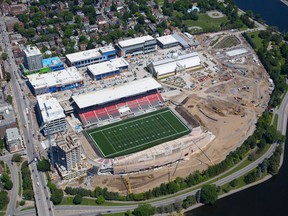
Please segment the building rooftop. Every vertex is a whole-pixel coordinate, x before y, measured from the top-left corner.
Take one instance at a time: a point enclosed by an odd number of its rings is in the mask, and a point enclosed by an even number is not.
[[[66,55],[66,58],[71,62],[79,61],[89,59],[95,57],[101,56],[102,54],[106,52],[115,51],[115,49],[111,46],[107,46],[105,47],[97,48],[89,50],[87,50]]]
[[[58,135],[55,141],[56,143],[63,151],[68,152],[69,152],[74,149],[79,147],[80,145],[79,139],[75,133],[72,133],[63,135],[62,134]]]
[[[112,59],[112,60],[96,64],[91,65],[86,68],[94,75],[94,76],[117,70],[121,67],[129,66],[128,62],[123,58],[115,58],[117,59]]]
[[[248,50],[244,48],[241,48],[232,50],[226,52],[227,55],[231,57],[238,55],[240,55],[248,52]]]
[[[158,89],[162,87],[157,81],[150,77],[138,80],[123,84],[123,85],[113,87],[90,93],[73,96],[72,97],[74,101],[80,109],[88,107],[95,105],[99,105],[114,101],[119,100],[119,99],[141,94],[151,90]]]
[[[146,36],[145,36],[129,39],[118,42],[118,44],[122,47],[128,47],[134,45],[140,44],[146,42],[144,41],[154,40],[154,38],[152,36],[148,35]]]
[[[199,66],[201,65],[201,61],[199,57],[197,52],[192,52],[194,53],[185,54],[180,56],[179,57],[177,53],[173,53],[171,57],[166,59],[154,62],[151,64],[153,65],[155,70],[158,75],[166,74],[174,71],[178,68],[189,68]]]
[[[180,43],[182,47],[187,48],[191,47],[190,46],[188,42],[183,38],[183,36],[178,33],[174,33],[172,36]]]
[[[16,128],[12,128],[6,129],[6,137],[8,141],[13,140],[21,139],[21,136],[20,136],[18,128],[14,127]]]
[[[42,54],[39,49],[35,46],[31,46],[29,45],[23,49],[24,52],[27,57],[32,56],[38,55],[42,55]]]
[[[9,125],[15,123],[16,123],[16,119],[15,114],[13,110],[13,107],[12,106],[7,104],[8,103],[4,103],[2,104],[1,102],[0,107],[0,127],[4,127],[5,125]]]
[[[43,120],[44,124],[45,123],[61,118],[65,118],[64,110],[63,109],[59,103],[56,98],[52,97],[53,96],[49,93],[47,94],[45,94],[37,96],[37,100],[39,107]]]
[[[42,60],[43,66],[44,67],[56,66],[59,65],[59,66],[63,64],[59,57],[50,57],[52,58],[47,58]]]
[[[52,72],[44,74],[35,74],[29,75],[27,76],[32,86],[36,89],[42,88],[55,86],[73,84],[71,83],[79,82],[83,81],[83,78],[81,74],[77,71],[76,67],[73,66],[60,71]]]
[[[168,36],[164,36],[156,38],[161,44],[166,45],[174,43],[178,43],[178,40],[174,39],[176,38],[171,35],[166,35]]]

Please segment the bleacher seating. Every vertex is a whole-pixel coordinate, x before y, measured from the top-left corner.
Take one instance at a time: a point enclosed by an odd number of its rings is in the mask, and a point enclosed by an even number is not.
[[[143,113],[147,110],[160,106],[163,104],[163,100],[160,94],[161,93],[152,93],[144,95],[135,96],[125,100],[126,101],[121,101],[116,103],[100,107],[101,108],[96,108],[92,110],[84,112],[79,114],[83,125],[87,125],[96,124],[102,122],[109,121],[107,120],[113,121],[121,118],[121,116],[118,109],[122,107],[129,107],[130,111],[136,115],[136,114]]]

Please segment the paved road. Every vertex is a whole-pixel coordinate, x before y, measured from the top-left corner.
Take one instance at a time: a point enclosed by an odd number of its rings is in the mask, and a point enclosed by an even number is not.
[[[127,206],[70,206],[55,206],[55,213],[60,215],[75,216],[80,214],[84,216],[89,215],[95,215],[95,213],[107,213],[124,212],[128,210],[132,210],[138,206],[136,205],[131,205]],[[255,168],[260,163],[266,158],[270,157],[273,153],[277,145],[276,144],[272,144],[268,151],[263,155],[255,161],[247,166],[236,172],[230,175],[215,182],[216,185],[223,185],[241,176]],[[278,111],[278,130],[284,135],[286,134],[287,120],[288,98],[288,94],[286,94],[282,102]],[[167,205],[186,198],[189,195],[194,195],[198,190],[194,190],[174,197],[172,198],[168,198],[164,200],[156,201],[152,201],[150,205],[156,206],[160,206]]]
[[[10,41],[8,32],[6,30],[4,22],[4,18],[0,12],[0,25],[1,39],[3,42],[3,49],[8,55],[8,61],[10,64],[11,81],[12,85],[13,97],[16,102],[14,105],[15,112],[17,113],[19,123],[22,127],[21,126],[24,141],[26,145],[27,156],[31,162],[34,158],[39,156],[36,153],[35,148],[33,144],[33,138],[31,132],[32,131],[30,113],[27,116],[25,111],[28,106],[29,108],[29,102],[23,94],[17,80],[21,80],[17,72],[18,68],[15,62],[12,51],[12,47]],[[40,215],[53,215],[53,208],[52,204],[49,199],[49,193],[45,177],[43,173],[38,172],[36,168],[36,164],[33,162],[29,167],[32,173],[31,178],[32,176],[34,192],[35,200],[39,216]]]

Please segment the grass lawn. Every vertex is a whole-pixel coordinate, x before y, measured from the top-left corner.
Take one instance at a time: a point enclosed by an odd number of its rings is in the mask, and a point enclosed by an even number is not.
[[[20,172],[18,172],[19,188],[18,189],[18,194],[21,198],[21,193],[22,185],[21,181]]]
[[[30,206],[22,209],[20,210],[22,211],[34,209],[36,208],[34,206]]]
[[[92,206],[100,206],[97,203],[96,202],[96,198],[90,198],[84,197],[83,196],[82,201],[80,205]],[[76,205],[73,202],[74,197],[70,196],[72,197],[64,197],[60,205]],[[104,203],[100,205],[101,206],[118,206],[129,205],[128,202],[127,204],[108,202],[110,201],[105,201]],[[135,204],[130,204],[130,205],[134,205]]]
[[[193,20],[185,20],[184,22],[189,29],[189,27],[198,26],[204,29],[216,27],[220,27],[221,23],[226,22],[228,21],[227,17],[216,18],[212,18],[207,14],[198,14],[199,18],[199,19],[195,21]]]
[[[0,211],[0,216],[5,216],[6,212]]]
[[[124,155],[146,149],[161,143],[169,141],[180,137],[189,133],[190,129],[169,109],[164,109],[153,112],[137,117],[129,119],[119,122],[102,127],[94,129],[87,131],[91,138],[97,146],[101,152],[103,156],[107,158],[112,157]]]
[[[263,47],[262,40],[258,35],[259,33],[259,31],[257,31],[253,32],[247,33],[251,38],[256,46],[256,50],[257,50]]]
[[[273,128],[274,126],[277,130],[278,118],[278,114],[275,114],[273,122]]]

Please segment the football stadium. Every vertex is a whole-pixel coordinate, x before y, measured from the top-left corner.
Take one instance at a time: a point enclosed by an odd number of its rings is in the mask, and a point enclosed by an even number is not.
[[[72,96],[72,100],[73,105],[85,131],[84,134],[92,147],[98,156],[94,161],[100,165],[99,173],[105,173],[122,174],[143,171],[153,168],[161,167],[178,161],[185,160],[190,154],[195,153],[214,139],[214,135],[210,133],[201,131],[200,125],[192,124],[172,107],[165,106],[165,102],[161,95],[162,86],[153,78],[150,77],[134,81],[110,88],[106,88],[101,90]]]
[[[167,109],[164,109],[157,111],[140,116],[125,120],[118,123],[113,124],[88,131],[88,133],[91,138],[97,146],[104,158],[108,158],[125,155],[149,148],[158,144],[178,138],[189,133],[190,133],[190,129],[182,122],[175,115],[171,110]]]

